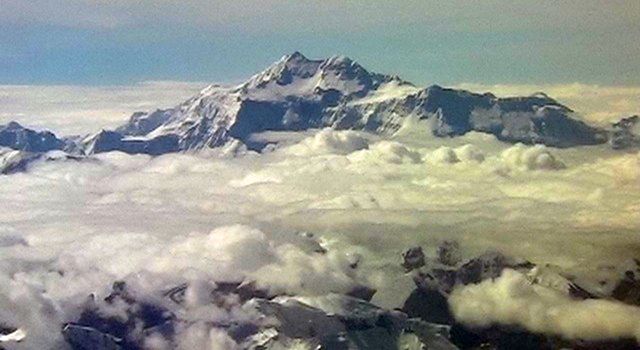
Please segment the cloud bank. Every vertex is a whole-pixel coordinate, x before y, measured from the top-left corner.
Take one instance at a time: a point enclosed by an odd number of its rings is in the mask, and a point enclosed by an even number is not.
[[[90,86],[70,85],[66,86],[46,85],[0,85],[0,125],[13,120],[38,129],[47,128],[61,135],[83,134],[98,131],[102,128],[113,128],[123,123],[134,111],[148,111],[157,108],[173,107],[205,87],[206,83],[192,82],[150,81],[127,86]]]
[[[58,161],[35,164],[28,172],[0,178],[0,321],[23,329],[28,335],[15,349],[44,348],[61,344],[60,325],[76,318],[80,306],[91,292],[103,299],[114,280],[124,279],[132,289],[149,298],[158,298],[158,292],[191,281],[184,315],[195,322],[183,330],[185,347],[227,344],[228,339],[212,330],[207,322],[252,317],[246,310],[206,309],[201,299],[217,282],[251,280],[266,289],[305,296],[344,291],[362,285],[377,289],[373,302],[391,308],[400,306],[414,286],[400,265],[400,253],[408,247],[421,245],[429,256],[442,239],[458,240],[466,257],[491,248],[538,263],[554,263],[584,278],[602,278],[603,267],[616,265],[640,253],[640,240],[635,233],[640,227],[640,153],[617,153],[604,146],[558,149],[503,144],[492,137],[475,133],[452,139],[432,138],[424,125],[385,140],[359,132],[322,130],[300,135],[265,135],[283,140],[283,146],[260,155],[242,151],[234,158],[223,152],[169,154],[154,158],[143,155],[131,156],[115,152],[98,155],[88,162]],[[571,321],[582,332],[607,335],[606,324],[586,325],[577,318]],[[477,300],[502,285],[513,286],[508,277],[495,285],[481,285]],[[624,323],[630,333],[636,316],[618,312],[609,316]],[[541,310],[565,301],[535,296],[531,296]],[[503,320],[534,328],[535,323],[512,317]],[[161,338],[147,339],[159,349],[164,345]],[[617,311],[607,304],[597,312]]]

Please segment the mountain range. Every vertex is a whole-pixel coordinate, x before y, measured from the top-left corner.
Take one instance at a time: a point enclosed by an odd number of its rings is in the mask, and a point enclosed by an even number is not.
[[[556,147],[568,147],[609,143],[615,148],[637,147],[640,143],[636,133],[638,117],[625,118],[607,129],[589,125],[579,119],[571,109],[543,93],[522,97],[499,98],[490,93],[480,94],[433,85],[426,88],[420,88],[398,77],[371,72],[346,56],[336,56],[322,60],[310,60],[297,51],[282,58],[263,71],[253,76],[240,85],[230,87],[210,85],[188,100],[170,109],[134,113],[127,122],[114,130],[102,130],[94,134],[78,138],[59,138],[49,131],[36,132],[13,122],[0,127],[0,146],[33,154],[57,150],[82,155],[113,151],[137,154],[161,155],[167,153],[219,147],[238,140],[250,149],[259,151],[266,146],[265,142],[251,138],[251,134],[267,131],[298,131],[314,128],[324,128],[360,130],[390,136],[410,117],[429,121],[433,135],[440,137],[454,137],[473,131],[495,135],[499,140],[510,143],[541,144]]]

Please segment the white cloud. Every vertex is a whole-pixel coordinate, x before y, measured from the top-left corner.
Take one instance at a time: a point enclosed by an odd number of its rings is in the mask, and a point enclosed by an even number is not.
[[[575,300],[566,295],[552,289],[534,284],[524,275],[512,270],[505,270],[501,276],[494,280],[487,280],[475,285],[462,286],[454,289],[449,300],[452,312],[457,319],[468,325],[479,327],[487,327],[495,324],[519,326],[534,332],[559,335],[569,339],[578,339],[593,340],[623,338],[637,338],[640,342],[640,308],[614,301],[589,299],[585,300]]]
[[[102,128],[112,128],[125,122],[133,112],[172,107],[182,102],[205,86],[205,83],[190,82],[150,81],[127,86],[101,86],[55,85],[49,86],[27,85],[0,85],[0,103],[2,107],[0,114],[0,124],[14,120],[37,129],[50,129],[61,135],[85,134],[98,131]]]
[[[449,164],[456,163],[460,161],[458,157],[452,148],[446,146],[442,146],[432,152],[431,157],[435,162]]]
[[[289,138],[295,144],[260,155],[250,154],[234,158],[200,154],[170,154],[158,157],[112,153],[97,155],[93,161],[39,163],[26,173],[0,177],[0,313],[0,321],[22,327],[27,333],[22,348],[43,348],[61,339],[58,325],[73,318],[75,306],[91,292],[103,297],[114,280],[125,279],[133,288],[148,293],[191,281],[185,317],[202,322],[246,315],[241,310],[227,311],[204,305],[204,297],[216,282],[249,278],[272,290],[312,295],[332,291],[345,291],[360,283],[379,289],[373,301],[389,308],[400,306],[413,284],[399,266],[399,253],[407,247],[421,245],[429,255],[441,239],[457,239],[467,255],[491,248],[538,262],[558,264],[576,273],[587,271],[587,278],[603,264],[614,265],[636,255],[640,240],[635,233],[640,227],[640,166],[638,153],[618,153],[604,146],[558,149],[506,145],[484,135],[474,134],[460,138],[433,139],[427,131],[401,134],[390,141],[359,133],[325,130],[305,138]],[[209,326],[182,331],[193,335],[185,346],[213,343]],[[444,146],[460,160],[454,163],[431,162],[431,156]],[[327,251],[324,255],[313,251],[316,245],[297,234],[300,230],[311,232]],[[548,152],[567,166],[562,171],[530,170],[549,166]],[[508,177],[495,172],[506,164],[505,153],[515,153]],[[166,345],[161,338],[147,340],[158,349]],[[356,260],[360,266],[354,270],[348,266]]]
[[[421,161],[421,155],[417,152],[408,148],[404,145],[398,142],[382,140],[384,141],[379,141],[370,145],[368,149],[361,150],[357,152],[352,153],[349,159],[355,161],[359,161],[380,162],[386,164],[417,163]]]
[[[547,147],[543,145],[527,146],[519,143],[509,148],[502,152],[501,156],[505,164],[512,169],[525,171],[530,170],[556,170],[565,168],[565,164],[556,158]]]
[[[228,336],[226,332],[213,328],[214,329],[203,323],[196,323],[188,328],[185,332],[180,334],[177,349],[181,350],[202,349],[220,349],[239,350],[240,348],[236,342]]]
[[[368,148],[369,142],[362,134],[355,131],[336,131],[326,127],[314,135],[309,137],[297,144],[290,147],[288,151],[299,156],[304,156],[318,154],[348,154],[358,150]]]

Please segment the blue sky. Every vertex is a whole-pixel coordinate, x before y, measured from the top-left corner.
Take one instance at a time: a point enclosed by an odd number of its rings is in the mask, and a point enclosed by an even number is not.
[[[0,84],[75,84],[96,85],[125,84],[151,80],[169,80],[226,82],[239,81],[260,70],[284,54],[298,50],[313,58],[342,54],[352,57],[371,70],[398,75],[421,85],[434,83],[450,85],[466,82],[489,84],[539,84],[578,83],[610,85],[640,85],[640,1],[477,1],[351,1],[347,0],[307,1],[262,0],[232,1],[188,0],[184,1],[70,0],[0,0]]]

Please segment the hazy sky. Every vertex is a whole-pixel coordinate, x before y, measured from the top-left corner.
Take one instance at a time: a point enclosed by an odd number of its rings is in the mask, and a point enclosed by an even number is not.
[[[640,24],[640,1],[603,1],[599,0],[561,1],[394,1],[222,0],[149,1],[145,0],[0,0],[0,84],[123,84],[151,80],[238,81],[261,69],[284,54],[299,50],[311,57],[323,57],[338,53],[352,57],[374,71],[397,74],[419,84],[455,84],[462,83],[505,84],[578,83],[612,85],[640,85]]]

